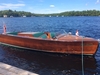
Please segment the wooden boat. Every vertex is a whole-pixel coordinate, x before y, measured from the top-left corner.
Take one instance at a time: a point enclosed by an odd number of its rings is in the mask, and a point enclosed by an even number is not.
[[[96,53],[99,43],[98,45],[98,41],[92,38],[79,36],[75,35],[67,34],[66,33],[57,35],[55,33],[45,32],[20,32],[16,33],[18,32],[14,32],[12,33],[0,34],[0,42],[3,44],[11,45],[12,46],[23,48],[33,50],[46,52],[57,53],[72,54],[77,54],[81,55],[79,54],[90,55],[94,55]]]

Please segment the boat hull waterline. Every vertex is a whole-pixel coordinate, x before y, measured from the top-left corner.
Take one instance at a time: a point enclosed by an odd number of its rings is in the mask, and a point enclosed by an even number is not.
[[[69,39],[68,38],[67,40],[63,38],[72,37],[72,35],[69,35],[66,37],[63,36],[62,38],[58,39],[44,39],[31,37],[16,35],[0,34],[0,42],[4,44],[7,44],[13,46],[24,48],[32,50],[47,52],[57,53],[72,54],[82,54],[82,48],[83,50],[83,54],[86,55],[94,55],[96,53],[98,46],[98,41],[94,39],[88,39],[90,38],[86,39],[84,38],[74,39],[73,41],[73,38]],[[73,36],[76,37],[78,36]]]

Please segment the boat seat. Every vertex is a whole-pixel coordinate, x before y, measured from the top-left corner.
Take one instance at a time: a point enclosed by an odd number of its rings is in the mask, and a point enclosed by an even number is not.
[[[45,33],[42,32],[37,33],[33,34],[33,37],[39,37]]]
[[[47,35],[45,34],[44,34],[40,36],[40,38],[47,39]]]
[[[17,35],[18,35],[19,32],[13,32],[9,33],[6,34]]]
[[[51,38],[55,38],[56,36],[56,34],[52,32],[50,33],[51,37]]]

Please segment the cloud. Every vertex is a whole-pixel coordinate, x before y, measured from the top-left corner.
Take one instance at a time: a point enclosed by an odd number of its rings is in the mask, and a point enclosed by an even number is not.
[[[96,3],[96,4],[100,3],[100,0],[97,0]]]
[[[54,8],[56,6],[54,5],[50,5],[51,8]]]
[[[20,3],[24,3],[25,2],[21,0],[17,1]]]
[[[87,6],[88,6],[88,3],[84,4]]]
[[[45,14],[58,13],[60,13],[68,10],[57,9],[53,9],[47,8],[48,9],[43,9],[37,10],[39,9],[35,9],[29,10],[33,13],[44,14]]]
[[[100,1],[98,0],[97,1],[98,4]]]
[[[16,7],[25,6],[25,4],[13,4],[9,3],[9,4],[4,3],[1,5],[9,7]]]
[[[0,9],[7,9],[8,8],[9,9],[21,7],[26,5],[24,4],[19,4],[21,3],[16,4],[8,3],[4,3],[0,4]]]

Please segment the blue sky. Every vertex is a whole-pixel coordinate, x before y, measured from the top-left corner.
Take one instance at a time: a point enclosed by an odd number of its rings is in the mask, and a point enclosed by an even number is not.
[[[26,11],[34,13],[39,13],[43,14],[44,12],[44,14],[53,13],[58,13],[68,11],[78,11],[87,10],[91,10],[95,9],[96,10],[100,10],[100,0],[0,0],[0,10],[7,10],[9,9],[19,11]]]

